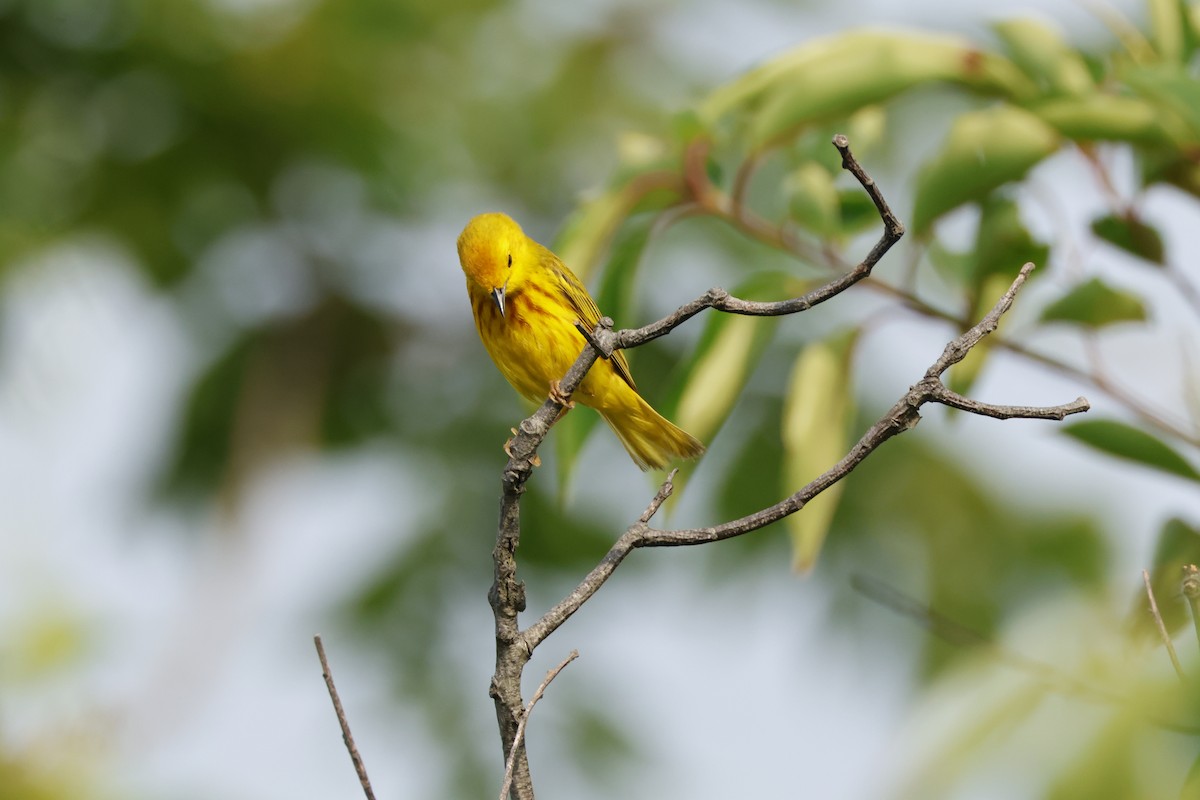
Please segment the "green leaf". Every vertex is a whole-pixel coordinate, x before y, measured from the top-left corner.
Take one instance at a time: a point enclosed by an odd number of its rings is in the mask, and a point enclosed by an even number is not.
[[[722,425],[739,397],[775,327],[776,319],[733,315],[712,315],[703,343],[687,373],[686,382],[679,396],[675,419],[677,425],[704,442],[710,442]]]
[[[1159,108],[1162,121],[1176,138],[1179,145],[1193,145],[1200,141],[1200,82],[1181,65],[1173,64],[1156,64],[1145,66],[1130,67],[1121,71],[1120,77],[1140,95],[1154,102]]]
[[[1159,107],[1143,98],[1099,92],[1077,97],[1054,97],[1030,106],[1030,110],[1068,139],[1090,141],[1122,141],[1159,147],[1173,146],[1185,133],[1177,123],[1172,130]]]
[[[1086,65],[1077,52],[1070,48],[1054,28],[1032,19],[1013,19],[994,24],[993,28],[1001,39],[1014,63],[1038,84],[1060,94],[1079,94],[1090,91],[1094,85]]]
[[[938,238],[934,238],[930,241],[927,251],[927,256],[931,265],[942,278],[953,285],[960,286],[969,285],[973,278],[977,253],[970,249],[963,251],[952,250],[948,247]]]
[[[566,222],[555,239],[553,250],[576,275],[585,282],[599,266],[614,238],[630,215],[660,209],[678,201],[678,193],[665,185],[655,187],[651,182],[635,180],[635,176],[628,176],[625,182],[579,206]]]
[[[1045,322],[1071,322],[1087,327],[1096,328],[1124,321],[1144,321],[1147,317],[1146,310],[1140,298],[1129,292],[1112,288],[1096,277],[1075,288],[1043,310],[1041,320]]]
[[[1183,788],[1179,796],[1181,800],[1187,800],[1195,797],[1200,796],[1200,754],[1192,763],[1186,776]]]
[[[1162,60],[1174,63],[1182,63],[1185,44],[1185,35],[1183,14],[1184,8],[1180,0],[1146,0],[1150,19],[1151,37],[1156,51]]]
[[[1022,177],[1034,165],[1057,150],[1060,136],[1037,116],[1023,109],[1003,105],[981,111],[962,114],[957,118],[937,155],[923,167],[918,176],[913,215],[913,228],[917,233],[925,232],[938,217],[969,201],[981,199],[999,186]]]
[[[791,215],[801,226],[823,238],[831,238],[839,232],[841,211],[838,193],[833,178],[826,169],[810,161],[795,170],[784,180],[783,189],[787,196]]]
[[[1168,444],[1140,429],[1115,420],[1088,420],[1071,424],[1061,428],[1062,432],[1095,449],[1113,456],[1131,461],[1180,477],[1200,482],[1200,473],[1187,460]]]
[[[1050,250],[1049,245],[1036,241],[1022,222],[1017,204],[1009,198],[991,194],[983,203],[981,217],[975,240],[974,288],[979,289],[984,281],[994,275],[1002,275],[1011,280],[1027,261],[1043,267],[1047,262]],[[990,309],[996,297],[985,298]],[[1034,271],[1034,277],[1043,271]]]
[[[1156,229],[1134,216],[1107,215],[1091,222],[1091,230],[1100,238],[1147,261],[1161,266],[1165,264],[1165,250],[1162,238]]]
[[[255,331],[238,339],[198,377],[190,391],[180,427],[171,466],[162,476],[159,491],[173,499],[207,495],[216,490],[228,466],[231,450],[236,411],[253,353],[261,341],[261,335]]]
[[[710,129],[729,114],[752,113],[748,134],[752,147],[772,141],[810,122],[838,118],[883,101],[915,86],[942,81],[958,83],[988,94],[1013,98],[1028,98],[1037,94],[1036,87],[1006,58],[980,49],[961,37],[907,32],[861,30],[812,40],[719,88],[702,104],[699,114]]]
[[[791,494],[837,463],[845,453],[849,443],[848,423],[854,416],[850,377],[851,356],[857,335],[857,330],[827,340],[811,344],[802,350],[793,370],[783,409],[784,491]],[[793,569],[806,573],[814,566],[837,509],[843,489],[843,483],[839,482],[808,502],[800,511],[785,518],[793,548]]]
[[[778,321],[776,317],[753,317],[724,314],[710,314],[696,349],[681,373],[671,400],[664,406],[672,411],[666,415],[682,428],[706,443],[710,443],[725,421],[742,392],[773,334]],[[762,273],[733,291],[733,295],[749,299],[775,300],[790,295],[797,282],[786,273]]]
[[[846,189],[838,192],[840,208],[841,230],[844,235],[850,235],[860,232],[880,223],[878,211],[870,197],[860,189]]]
[[[1165,522],[1159,533],[1150,572],[1151,584],[1163,622],[1169,633],[1174,634],[1190,622],[1190,613],[1181,591],[1183,567],[1190,564],[1200,564],[1200,531],[1177,517]],[[1148,611],[1148,601],[1143,584],[1139,581],[1132,600],[1129,616],[1130,630],[1142,637],[1144,642],[1162,643],[1157,625]]]

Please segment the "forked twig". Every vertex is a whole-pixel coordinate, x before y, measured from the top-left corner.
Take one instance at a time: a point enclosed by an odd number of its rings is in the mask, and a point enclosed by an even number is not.
[[[549,670],[526,707],[518,724],[513,744],[508,755],[503,783],[499,796],[499,800],[504,800],[508,794],[513,778],[517,754],[523,741],[527,722],[534,707],[541,698],[548,686],[567,665],[577,658],[579,654],[577,650],[572,650],[566,658],[555,667]]]

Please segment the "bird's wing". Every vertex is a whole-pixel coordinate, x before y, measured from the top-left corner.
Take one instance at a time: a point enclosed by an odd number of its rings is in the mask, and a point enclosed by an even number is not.
[[[582,324],[590,330],[594,329],[602,316],[598,307],[584,286],[562,261],[547,250],[550,255],[550,266],[557,279],[564,297],[578,314]],[[632,388],[637,389],[623,350],[615,350],[612,354],[610,361],[619,376]]]

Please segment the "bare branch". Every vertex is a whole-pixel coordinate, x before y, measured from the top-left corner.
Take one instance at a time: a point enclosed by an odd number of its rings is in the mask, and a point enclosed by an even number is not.
[[[498,800],[505,800],[513,780],[515,766],[518,747],[523,746],[526,725],[534,707],[542,697],[547,687],[567,665],[577,658],[579,654],[577,650],[572,650],[566,658],[560,664],[548,671],[542,682],[538,687],[526,708],[518,725],[513,746],[507,760],[505,774]]]
[[[1090,404],[1083,396],[1069,403],[1056,406],[1040,407],[989,404],[967,398],[947,388],[939,383],[932,387],[934,400],[942,404],[967,412],[999,419],[1011,419],[1016,418],[1061,420],[1067,416],[1087,410]]]
[[[983,338],[995,331],[1001,318],[1011,307],[1016,295],[1035,267],[1032,262],[1027,262],[1022,267],[1010,287],[983,319],[947,345],[942,355],[925,373],[927,378],[935,378],[945,373],[951,366],[962,361],[966,356]]]
[[[922,405],[933,402],[963,407],[958,398],[941,383],[941,374],[964,357],[985,336],[994,330],[1033,268],[1033,264],[1026,264],[1003,296],[983,320],[949,343],[942,354],[926,372],[924,378],[912,387],[871,427],[839,462],[800,490],[772,506],[735,520],[708,527],[680,530],[661,530],[652,528],[641,519],[628,528],[599,563],[573,591],[524,632],[525,645],[530,651],[554,631],[597,591],[633,549],[645,547],[689,546],[724,540],[755,531],[798,511],[814,497],[845,477],[876,449],[889,439],[915,426],[920,420],[919,410]],[[980,406],[985,409],[1010,416],[1055,419],[1088,410],[1086,399],[1080,398],[1072,403],[1050,407]]]
[[[344,743],[350,756],[367,800],[376,800],[362,759],[357,749],[329,667],[321,636],[315,634],[314,641],[326,685],[331,698],[337,719],[341,728]]]

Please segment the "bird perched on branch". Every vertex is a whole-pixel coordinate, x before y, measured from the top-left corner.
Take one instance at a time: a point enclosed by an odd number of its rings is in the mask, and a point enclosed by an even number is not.
[[[576,326],[577,321],[590,330],[597,325],[602,314],[584,286],[553,252],[527,236],[513,219],[502,213],[484,213],[470,220],[457,240],[457,247],[478,332],[494,363],[519,394],[536,403],[551,395],[567,406],[567,398],[558,397],[558,382],[578,357],[586,341]],[[672,460],[698,457],[704,450],[702,443],[661,416],[637,392],[625,355],[618,349],[609,360],[597,360],[575,393],[575,399],[599,412],[640,469],[663,468]]]

